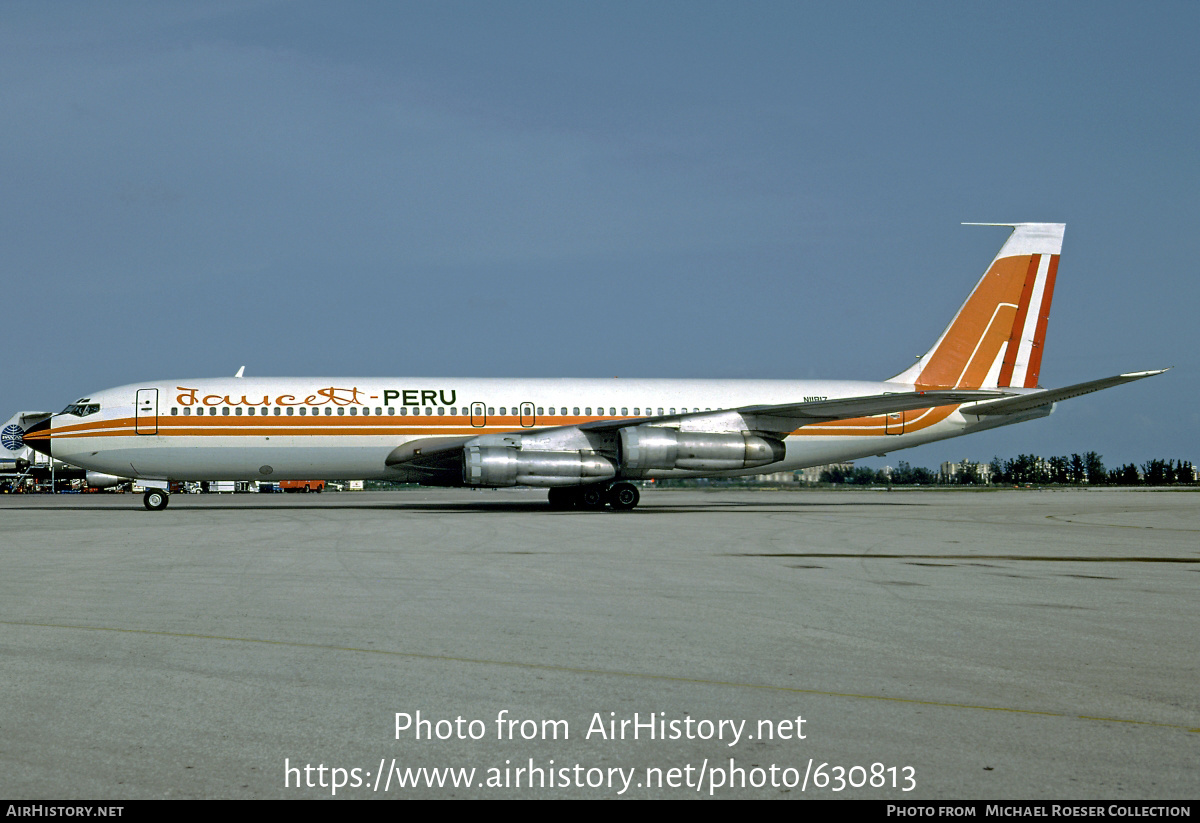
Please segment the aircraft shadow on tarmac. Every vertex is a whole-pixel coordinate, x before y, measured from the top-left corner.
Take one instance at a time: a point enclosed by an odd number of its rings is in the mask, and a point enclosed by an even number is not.
[[[632,514],[641,515],[695,513],[752,514],[790,513],[799,510],[826,509],[837,507],[861,508],[888,507],[923,507],[930,504],[909,502],[861,501],[856,502],[766,501],[760,502],[726,501],[688,505],[673,503],[657,504],[645,501],[633,512],[616,512],[606,508],[592,510],[586,509],[555,510],[540,500],[516,501],[414,501],[410,502],[378,501],[331,503],[314,501],[310,504],[286,502],[279,505],[268,503],[243,504],[197,501],[201,505],[189,505],[189,500],[179,500],[173,495],[170,507],[165,513],[145,511],[140,505],[125,506],[84,504],[75,506],[21,505],[3,506],[4,510],[43,510],[59,512],[76,511],[121,513],[133,511],[170,517],[172,512],[219,511],[279,512],[305,510],[378,510],[480,513],[515,512],[564,516],[595,514]]]

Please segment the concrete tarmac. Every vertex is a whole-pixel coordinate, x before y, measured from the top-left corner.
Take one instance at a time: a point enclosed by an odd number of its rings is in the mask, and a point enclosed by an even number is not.
[[[1200,494],[1183,491],[648,491],[634,513],[549,511],[544,492],[447,490],[309,495],[175,495],[165,512],[147,513],[136,495],[1,496],[0,505],[0,797],[39,799],[396,797],[676,797],[1139,800],[1200,798]]]

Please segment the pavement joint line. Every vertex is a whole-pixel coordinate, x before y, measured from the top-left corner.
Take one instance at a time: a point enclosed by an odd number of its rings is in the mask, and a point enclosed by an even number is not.
[[[1177,724],[1090,715],[1077,715],[1061,712],[968,704],[881,695],[858,694],[794,687],[724,681],[682,676],[577,667],[551,664],[484,659],[392,650],[352,647],[259,638],[248,638],[142,629],[10,621],[0,621],[0,625],[26,627],[121,633],[243,643],[253,643],[330,651],[341,651],[439,661],[583,674],[676,682],[842,698],[882,701],[942,708],[952,708],[1128,724],[1200,733],[1200,728]]]

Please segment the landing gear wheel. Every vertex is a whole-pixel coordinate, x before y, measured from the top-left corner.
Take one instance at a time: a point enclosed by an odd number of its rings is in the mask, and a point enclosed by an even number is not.
[[[610,487],[608,491],[608,502],[615,511],[629,511],[636,507],[640,499],[640,492],[632,483],[624,482],[619,482]]]
[[[575,490],[568,488],[551,488],[548,493],[548,501],[551,509],[558,510],[566,510],[575,507]]]
[[[163,510],[167,507],[169,500],[169,494],[165,491],[156,489],[146,490],[143,501],[145,508],[151,511],[159,511]]]
[[[607,502],[605,491],[602,486],[596,485],[582,487],[577,493],[577,504],[580,508],[594,510],[602,509]]]

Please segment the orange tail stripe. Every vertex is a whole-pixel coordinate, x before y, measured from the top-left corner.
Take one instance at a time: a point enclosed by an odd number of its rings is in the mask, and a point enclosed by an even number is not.
[[[1041,361],[1044,349],[1044,342],[1049,316],[1059,259],[1059,255],[1052,255],[1050,261],[1041,305],[1024,386],[1028,388],[1036,388],[1039,382]]]
[[[998,387],[1010,387],[1022,335],[1027,317],[1038,269],[1042,255],[1031,255],[1030,260],[1018,305],[1018,308],[1006,346],[1004,359],[998,381]]]

